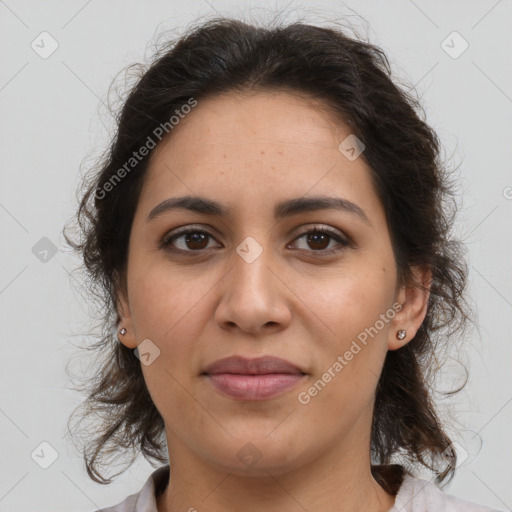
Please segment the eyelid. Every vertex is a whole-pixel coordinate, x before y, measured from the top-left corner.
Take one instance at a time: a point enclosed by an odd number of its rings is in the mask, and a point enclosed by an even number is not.
[[[189,250],[185,251],[172,246],[171,241],[176,239],[183,235],[200,232],[205,234],[218,243],[217,238],[209,230],[217,231],[210,227],[209,225],[207,230],[204,225],[194,225],[188,224],[174,229],[164,235],[159,243],[159,247],[162,249],[178,253],[189,253],[197,255],[207,252],[205,249],[196,251]]]
[[[214,235],[211,231],[216,232],[214,228],[209,225],[199,224],[187,224],[182,226],[179,226],[171,230],[166,232],[162,238],[162,242],[167,242],[172,238],[181,234],[186,234],[189,232],[204,232],[214,238],[218,235]]]
[[[315,223],[306,225],[308,227],[302,228],[297,228],[301,230],[295,235],[294,240],[302,236],[311,232],[324,232],[331,235],[338,237],[344,240],[347,244],[350,243],[350,238],[341,231],[337,229],[327,225]]]

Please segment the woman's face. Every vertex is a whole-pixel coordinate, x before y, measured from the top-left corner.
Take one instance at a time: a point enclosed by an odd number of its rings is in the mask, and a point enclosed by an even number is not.
[[[354,464],[367,459],[375,389],[387,350],[397,348],[413,337],[423,318],[426,298],[410,300],[411,292],[397,284],[397,271],[384,210],[371,181],[369,166],[349,150],[338,148],[351,132],[318,108],[319,104],[288,93],[257,93],[250,95],[224,95],[201,101],[154,150],[132,226],[127,271],[127,296],[120,296],[124,345],[134,348],[141,343],[142,370],[152,399],[164,419],[169,449],[174,458],[187,457],[238,473],[271,471],[275,475],[321,458],[353,457]],[[234,356],[245,358],[275,357],[289,362],[289,366],[253,363],[212,366],[215,361]],[[185,196],[201,198],[217,207],[194,207],[166,208],[164,202]],[[408,329],[403,342],[396,339],[397,329]],[[340,201],[325,208],[317,199]],[[190,234],[178,234],[184,229],[194,231]]]

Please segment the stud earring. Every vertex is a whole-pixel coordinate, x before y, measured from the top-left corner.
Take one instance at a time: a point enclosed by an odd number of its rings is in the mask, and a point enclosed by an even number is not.
[[[126,328],[123,328],[119,330],[119,334],[123,335],[126,334],[127,330]]]
[[[396,334],[397,339],[402,340],[406,337],[406,331],[404,330],[398,330]]]

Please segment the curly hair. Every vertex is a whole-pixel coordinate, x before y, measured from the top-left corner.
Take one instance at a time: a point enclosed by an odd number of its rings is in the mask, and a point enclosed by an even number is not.
[[[387,353],[376,391],[371,437],[372,472],[381,485],[394,492],[406,466],[394,464],[398,456],[410,467],[425,467],[435,473],[438,483],[453,475],[455,467],[442,456],[451,443],[433,403],[433,363],[455,334],[463,332],[470,310],[464,294],[468,269],[461,242],[452,238],[451,230],[456,210],[451,176],[440,157],[441,144],[436,134],[426,122],[419,100],[394,80],[386,54],[378,46],[348,36],[344,30],[296,22],[287,25],[262,27],[220,16],[188,29],[186,33],[164,44],[130,90],[117,119],[115,136],[93,174],[87,175],[76,218],[79,240],[73,240],[64,232],[67,242],[82,256],[88,282],[102,309],[101,333],[96,343],[87,347],[101,357],[93,379],[87,379],[84,417],[101,417],[101,426],[88,434],[83,454],[89,477],[99,483],[110,483],[112,479],[105,479],[100,470],[121,449],[132,449],[151,461],[167,461],[164,421],[148,393],[139,361],[131,350],[118,342],[116,328],[120,320],[117,307],[118,291],[126,291],[126,268],[130,230],[150,156],[142,158],[114,184],[113,179],[158,126],[165,124],[174,112],[193,98],[197,101],[225,92],[282,90],[315,98],[366,145],[362,156],[371,169],[372,181],[385,209],[400,281],[414,284],[411,266],[428,266],[433,274],[426,317],[414,338],[402,348]]]

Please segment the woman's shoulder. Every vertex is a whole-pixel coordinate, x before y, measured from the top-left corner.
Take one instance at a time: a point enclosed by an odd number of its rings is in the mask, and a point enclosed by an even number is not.
[[[158,512],[156,504],[156,498],[164,489],[168,483],[170,467],[168,465],[160,467],[153,472],[146,481],[140,491],[127,497],[121,502],[116,505],[107,508],[103,508],[94,512]]]
[[[444,492],[440,489],[432,482],[406,474],[396,496],[395,505],[389,512],[499,512],[498,510],[483,506],[463,500]]]

